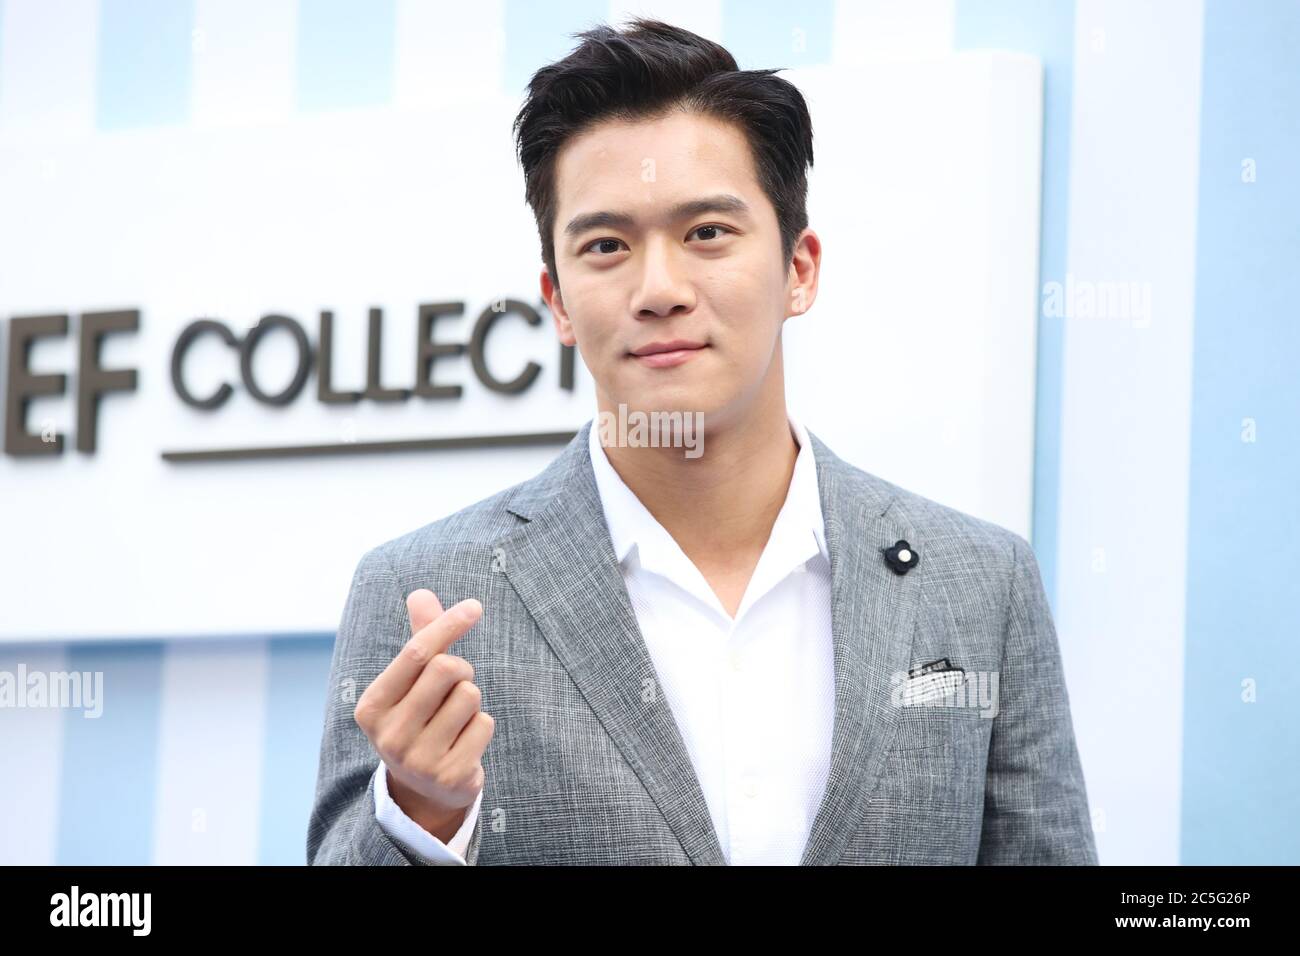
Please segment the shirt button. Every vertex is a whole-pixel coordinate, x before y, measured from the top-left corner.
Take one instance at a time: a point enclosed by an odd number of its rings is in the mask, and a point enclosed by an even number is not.
[[[745,782],[743,790],[745,796],[752,799],[758,795],[758,786],[756,781],[751,778]]]
[[[729,656],[730,660],[730,667],[733,672],[740,672],[743,668],[743,656],[737,651],[732,651]]]

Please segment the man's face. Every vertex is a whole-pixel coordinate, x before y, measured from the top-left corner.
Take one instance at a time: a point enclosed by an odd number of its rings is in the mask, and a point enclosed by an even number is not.
[[[557,155],[555,257],[560,286],[558,295],[544,269],[541,288],[564,344],[577,345],[596,382],[600,409],[703,412],[711,426],[742,420],[758,398],[784,388],[778,338],[785,318],[806,310],[815,295],[819,248],[815,234],[807,229],[796,248],[793,267],[783,259],[776,212],[759,184],[745,135],[737,126],[709,117],[675,111],[655,120],[603,122],[571,140]],[[650,356],[633,354],[677,341],[688,344],[684,350]]]

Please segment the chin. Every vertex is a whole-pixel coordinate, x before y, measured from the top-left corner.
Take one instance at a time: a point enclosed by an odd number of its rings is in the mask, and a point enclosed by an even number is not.
[[[623,391],[623,398],[615,399],[614,409],[621,403],[626,405],[629,410],[657,411],[708,412],[717,405],[717,397],[715,389],[684,383],[677,383],[672,385],[660,385],[656,387],[631,388]]]

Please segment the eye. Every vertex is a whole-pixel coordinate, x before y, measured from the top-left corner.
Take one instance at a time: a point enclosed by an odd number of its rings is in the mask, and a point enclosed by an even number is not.
[[[603,238],[594,241],[586,245],[583,250],[584,253],[592,251],[594,247],[601,247],[601,251],[603,255],[608,255],[620,251],[618,247],[624,245],[621,240],[613,238]]]
[[[707,241],[719,238],[721,234],[731,234],[733,231],[728,227],[717,224],[707,224],[697,227],[691,231],[691,235],[695,235],[699,233],[709,231],[710,235],[701,237]]]

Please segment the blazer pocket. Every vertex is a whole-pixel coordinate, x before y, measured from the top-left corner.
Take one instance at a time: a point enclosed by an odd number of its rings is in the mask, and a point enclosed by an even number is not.
[[[982,711],[974,707],[918,704],[899,708],[893,740],[889,749],[893,751],[914,751],[957,745],[990,728],[993,720]]]

